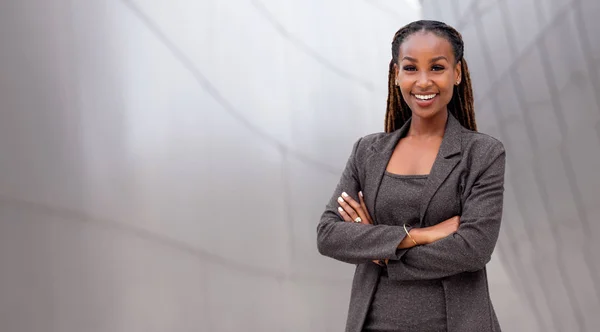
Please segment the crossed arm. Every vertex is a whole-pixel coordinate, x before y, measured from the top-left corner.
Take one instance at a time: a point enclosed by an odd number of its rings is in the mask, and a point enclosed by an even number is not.
[[[462,215],[455,231],[450,228],[452,221],[448,220],[434,226],[418,229],[406,229],[419,245],[417,245],[408,237],[403,227],[387,225],[372,225],[372,221],[361,197],[358,203],[350,197],[358,197],[359,187],[354,159],[358,142],[355,146],[336,190],[322,217],[318,227],[318,247],[321,254],[349,263],[364,263],[381,260],[387,262],[389,279],[398,280],[411,280],[438,279],[464,272],[481,270],[489,261],[498,237],[502,212],[505,153],[501,145],[494,147],[488,154],[491,161],[477,177],[464,201]],[[347,188],[347,197],[338,200],[343,188]],[[354,215],[361,217],[362,223],[350,222],[355,220]],[[337,209],[342,208],[343,212]]]

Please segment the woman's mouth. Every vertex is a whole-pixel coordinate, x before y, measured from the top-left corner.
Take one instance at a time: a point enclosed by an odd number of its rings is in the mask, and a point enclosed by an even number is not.
[[[439,95],[434,93],[435,94],[412,94],[418,106],[423,107],[427,107],[433,104],[435,98]]]

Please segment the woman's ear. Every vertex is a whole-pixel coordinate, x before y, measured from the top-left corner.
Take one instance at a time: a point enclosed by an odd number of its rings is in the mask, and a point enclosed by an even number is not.
[[[462,62],[460,61],[459,60],[455,66],[455,85],[459,85],[461,81],[462,77]]]
[[[394,82],[396,86],[399,86],[400,84],[398,76],[399,72],[399,68],[397,64],[398,63],[394,63],[393,65],[394,75]]]

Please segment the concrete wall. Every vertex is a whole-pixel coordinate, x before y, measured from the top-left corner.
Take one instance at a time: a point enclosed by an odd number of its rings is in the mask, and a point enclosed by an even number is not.
[[[600,235],[600,174],[600,38],[596,35],[600,29],[600,2],[592,0],[498,0],[494,1],[474,0],[423,0],[423,17],[442,20],[457,27],[463,35],[475,90],[477,118],[480,129],[501,139],[507,148],[507,190],[502,232],[497,252],[510,278],[504,288],[492,288],[494,299],[501,303],[505,302],[507,290],[517,294],[513,302],[498,308],[502,324],[507,331],[598,331],[600,325],[600,264],[598,239]]]

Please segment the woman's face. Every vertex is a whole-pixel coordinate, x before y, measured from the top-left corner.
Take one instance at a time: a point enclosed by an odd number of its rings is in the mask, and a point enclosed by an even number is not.
[[[398,63],[396,67],[396,83],[400,88],[403,97],[413,113],[413,117],[432,118],[447,110],[447,106],[452,97],[454,86],[461,78],[460,63],[455,63],[455,58],[451,44],[445,39],[430,32],[418,32],[406,38],[400,46]]]

